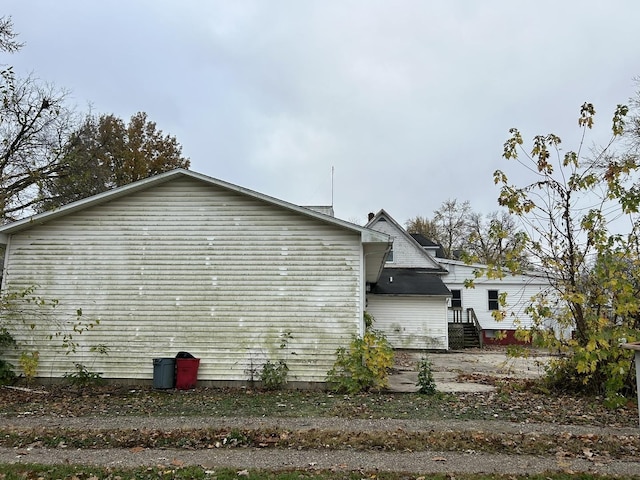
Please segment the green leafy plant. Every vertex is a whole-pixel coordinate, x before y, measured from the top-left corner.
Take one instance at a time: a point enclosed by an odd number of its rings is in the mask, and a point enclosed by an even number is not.
[[[389,372],[393,365],[394,356],[392,347],[386,338],[381,332],[374,330],[367,330],[363,337],[354,337],[348,349],[341,347],[336,352],[337,358],[332,368],[327,375],[327,381],[332,389],[339,392],[354,393],[375,389],[380,390],[387,386]]]
[[[5,360],[0,358],[0,385],[12,383],[15,379],[15,375],[12,364]],[[4,328],[0,328],[0,354],[3,354],[6,349],[11,347],[15,347],[16,343],[12,335]]]
[[[74,386],[83,387],[102,384],[104,380],[101,373],[93,372],[88,369],[83,363],[75,363],[75,372],[66,373],[62,376]]]
[[[68,325],[58,324],[59,329],[53,334],[49,336],[49,339],[58,338],[62,339],[62,347],[66,350],[65,354],[68,355],[76,352],[79,344],[74,337],[76,335],[80,335],[84,332],[91,330],[96,326],[100,324],[100,320],[98,319],[87,321],[81,320],[83,313],[82,309],[76,309],[76,320],[70,323],[70,329]]]
[[[283,388],[287,382],[287,377],[289,369],[287,365],[282,359],[276,362],[267,361],[263,366],[260,376],[263,388],[267,390],[275,390]]]
[[[293,339],[293,335],[291,331],[287,330],[280,335],[280,341],[279,348],[282,349],[286,349],[289,343],[289,341]]]
[[[88,367],[82,363],[75,363],[75,371],[63,375],[63,378],[69,381],[73,386],[85,387],[93,385],[99,385],[105,382],[101,373],[94,372]],[[103,344],[98,344],[90,348],[90,352],[100,355],[107,355],[109,350],[107,346]],[[95,356],[92,363],[95,363]]]
[[[21,367],[27,381],[27,383],[31,383],[36,376],[39,363],[39,352],[35,351],[27,352],[26,351],[21,353],[19,360],[20,367]]]
[[[431,362],[429,361],[427,357],[422,357],[417,364],[418,376],[417,386],[419,387],[418,392],[422,394],[432,395],[437,392],[436,388],[436,384],[433,375]]]

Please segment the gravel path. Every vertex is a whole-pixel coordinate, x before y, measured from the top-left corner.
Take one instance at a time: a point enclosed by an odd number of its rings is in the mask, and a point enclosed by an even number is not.
[[[171,466],[199,465],[207,469],[219,467],[245,468],[262,468],[274,470],[293,469],[324,469],[409,472],[423,474],[438,472],[453,473],[473,473],[532,474],[548,472],[588,472],[601,474],[637,476],[640,471],[640,459],[633,461],[610,459],[590,461],[586,459],[551,455],[547,456],[491,454],[470,451],[465,453],[432,451],[408,452],[382,452],[347,449],[327,449],[299,450],[295,449],[217,448],[202,450],[170,449],[96,449],[0,448],[0,463],[37,463],[48,464],[65,463],[119,467],[152,466],[162,465]],[[198,417],[30,417],[14,418],[0,417],[0,427],[26,429],[39,427],[79,429],[84,431],[118,429],[156,429],[165,430],[211,428],[233,428],[254,429],[276,427],[292,431],[309,429],[359,431],[499,431],[517,433],[548,433],[640,435],[638,428],[621,429],[525,423],[520,424],[497,421],[419,421],[397,420],[351,420],[339,418],[220,418]]]
[[[640,461],[628,462],[613,460],[606,463],[591,462],[583,459],[573,459],[524,455],[510,455],[424,451],[409,453],[377,452],[346,450],[298,450],[221,449],[189,451],[168,449],[164,450],[148,449],[141,451],[116,449],[102,450],[82,450],[36,449],[20,451],[0,448],[0,463],[31,463],[54,464],[63,463],[120,467],[153,466],[163,465],[170,466],[198,465],[208,469],[227,467],[242,469],[249,468],[262,468],[272,470],[297,469],[333,469],[355,471],[386,471],[420,473],[469,473],[538,474],[557,471],[566,472],[586,472],[602,474],[636,476],[640,470]]]

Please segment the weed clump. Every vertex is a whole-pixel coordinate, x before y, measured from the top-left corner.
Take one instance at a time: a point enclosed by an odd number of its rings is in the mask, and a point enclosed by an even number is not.
[[[418,374],[418,378],[417,385],[419,387],[418,392],[422,394],[431,395],[437,393],[435,380],[434,379],[432,369],[432,365],[427,357],[422,357],[417,365]]]

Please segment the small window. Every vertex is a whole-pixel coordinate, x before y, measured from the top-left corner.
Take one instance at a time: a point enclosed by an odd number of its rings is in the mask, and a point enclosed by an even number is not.
[[[386,262],[393,262],[394,260],[394,253],[393,248],[392,246],[388,253],[386,258]]]
[[[488,290],[488,309],[491,310],[499,310],[499,291],[497,290]]]
[[[459,309],[462,308],[461,291],[462,290],[451,290],[452,295],[451,302],[451,308],[455,308]]]

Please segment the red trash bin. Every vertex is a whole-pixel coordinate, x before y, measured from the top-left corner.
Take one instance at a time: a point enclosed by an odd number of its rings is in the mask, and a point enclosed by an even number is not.
[[[176,358],[176,389],[183,390],[191,389],[195,388],[197,381],[197,375],[200,359],[196,358]]]

